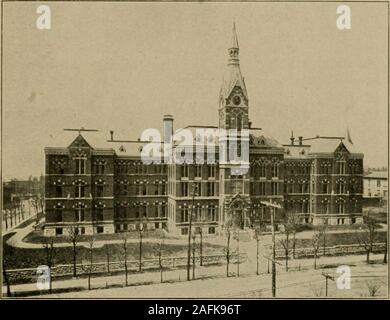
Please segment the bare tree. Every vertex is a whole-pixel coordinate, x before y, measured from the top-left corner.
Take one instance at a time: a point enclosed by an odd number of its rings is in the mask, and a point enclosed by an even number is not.
[[[3,278],[6,285],[7,291],[7,297],[11,297],[12,296],[10,283],[7,272],[6,271],[7,268],[9,263],[9,257],[10,257],[14,254],[14,250],[12,246],[4,245],[3,250],[2,264],[2,268]]]
[[[49,268],[50,272],[49,287],[49,292],[51,295],[52,291],[52,271],[54,259],[56,252],[56,250],[54,246],[54,240],[51,238],[46,238],[46,237],[42,239],[42,245],[44,249],[45,253],[46,264]]]
[[[366,281],[366,284],[369,296],[373,297],[376,296],[381,286],[379,283],[375,282]]]
[[[122,247],[123,251],[124,264],[125,270],[125,286],[128,286],[128,267],[127,263],[128,255],[127,240],[126,235],[123,239]]]
[[[362,231],[356,231],[355,233],[355,237],[360,246],[365,250],[366,254],[366,262],[370,264],[370,255],[373,251],[373,244],[377,234],[377,221],[368,215],[364,217],[363,216],[364,225],[363,223]]]
[[[107,272],[109,275],[110,271],[110,256],[111,254],[110,249],[108,245],[104,245],[105,252],[107,265]]]
[[[67,241],[72,245],[73,251],[72,249],[73,257],[73,277],[77,277],[77,245],[80,240],[81,236],[78,226],[69,226],[68,229]]]
[[[284,236],[284,238],[280,239],[279,238],[279,242],[283,248],[285,253],[285,267],[287,273],[288,271],[288,264],[290,248],[290,235],[292,234],[292,230],[293,228],[289,221],[288,216],[287,216],[283,224],[284,229],[283,227],[282,233]]]
[[[143,241],[144,223],[142,218],[141,221],[139,225],[139,259],[139,272],[142,272],[142,257],[143,245]]]
[[[199,252],[200,266],[203,266],[203,234],[202,225],[196,227],[196,234],[199,234],[199,241],[200,239],[199,246]]]
[[[240,245],[239,247],[240,242],[240,238],[239,229],[236,229],[234,233],[234,238],[237,242],[236,255],[237,253],[237,277],[239,277],[240,273]]]
[[[255,230],[255,234],[254,237],[256,241],[256,274],[259,275],[259,266],[260,248],[260,241],[262,236],[262,232],[261,227],[257,227]]]
[[[233,229],[233,223],[231,219],[229,219],[225,221],[225,225],[224,225],[226,237],[227,242],[225,250],[226,264],[226,274],[228,278],[230,276],[229,271],[230,259],[231,255],[230,248],[231,237]]]
[[[94,237],[91,237],[88,242],[89,249],[89,253],[90,265],[88,275],[88,289],[91,290],[91,277],[93,270],[93,253],[94,239],[95,241]]]
[[[295,260],[296,254],[296,233],[298,232],[299,222],[299,217],[295,214],[291,213],[287,215],[288,223],[289,227],[291,231],[292,237],[292,255]]]
[[[319,231],[321,235],[322,240],[323,256],[327,255],[326,254],[327,236],[328,227],[327,220],[324,220],[323,224],[320,226],[319,227]]]
[[[322,236],[321,231],[318,231],[314,233],[312,237],[312,244],[314,256],[314,269],[317,269],[317,261],[319,249],[320,249]]]
[[[159,268],[160,272],[160,282],[163,283],[163,269],[164,269],[162,261],[162,255],[164,243],[164,238],[165,237],[161,238],[159,242],[157,243],[156,248],[156,252],[158,259]]]
[[[195,280],[195,276],[196,262],[196,233],[193,233],[192,238],[192,280]]]
[[[387,262],[387,258],[388,242],[387,238],[386,236],[385,245],[385,249],[384,253],[383,262],[385,265]]]

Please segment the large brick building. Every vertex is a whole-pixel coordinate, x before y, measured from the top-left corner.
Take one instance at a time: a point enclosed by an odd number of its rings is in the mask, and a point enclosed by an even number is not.
[[[219,98],[219,127],[190,126],[180,129],[192,133],[193,161],[178,163],[174,161],[148,164],[141,159],[141,152],[149,142],[139,140],[115,140],[111,131],[111,138],[101,137],[99,133],[80,130],[77,136],[74,132],[64,132],[58,141],[45,149],[46,163],[45,198],[46,211],[45,234],[50,236],[66,234],[71,226],[77,227],[82,234],[109,233],[137,230],[141,227],[148,230],[165,229],[174,234],[187,235],[191,211],[195,228],[202,228],[203,234],[215,234],[222,230],[228,217],[233,217],[237,227],[244,229],[252,227],[260,221],[270,222],[270,210],[264,206],[264,201],[273,202],[282,206],[276,213],[276,221],[280,222],[289,214],[297,215],[301,223],[349,224],[362,222],[362,211],[363,155],[356,150],[349,136],[339,137],[290,138],[290,143],[282,145],[259,129],[252,127],[249,117],[249,98],[239,64],[239,48],[236,33],[234,28],[232,43],[228,51],[228,63]],[[248,170],[237,171],[237,165],[225,159],[221,161],[222,153],[221,144],[227,150],[234,148],[240,153],[240,145],[245,139],[249,140]],[[237,130],[235,141],[218,137],[211,141],[198,135],[199,129],[214,130]],[[159,146],[163,150],[170,140],[165,137],[173,135],[173,117],[169,115],[164,117],[164,139]],[[216,144],[212,160],[200,158],[196,150],[205,150],[206,144]],[[178,144],[173,140],[170,155],[180,153]]]

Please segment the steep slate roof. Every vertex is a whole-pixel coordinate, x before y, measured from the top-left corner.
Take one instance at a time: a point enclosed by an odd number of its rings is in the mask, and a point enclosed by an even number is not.
[[[345,147],[350,153],[361,153],[356,149],[355,145],[352,144],[345,139],[337,138],[329,138],[331,137],[325,138],[320,137],[318,138],[311,139],[309,140],[305,140],[305,144],[306,143],[310,145],[310,153],[333,153],[339,146],[342,143]]]
[[[282,145],[274,138],[270,136],[263,132],[263,130],[253,130],[249,129],[250,133],[249,132],[250,138],[250,147],[282,147]]]
[[[66,148],[70,146],[74,140],[78,137],[79,133],[75,131],[61,131],[54,134],[50,134],[47,138],[46,146],[50,148]],[[107,143],[108,135],[100,131],[96,132],[91,132],[81,131],[80,134],[92,148],[99,148],[106,149],[112,147]]]
[[[307,158],[307,156],[310,150],[310,146],[308,145],[301,145],[303,146],[297,145],[285,145],[285,152],[284,157],[287,159],[302,159]]]

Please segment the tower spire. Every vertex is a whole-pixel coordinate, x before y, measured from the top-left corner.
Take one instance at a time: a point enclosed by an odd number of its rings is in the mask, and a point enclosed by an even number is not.
[[[232,41],[232,47],[230,48],[237,48],[237,49],[239,48],[237,35],[235,21],[233,23]]]
[[[237,35],[235,22],[233,22],[232,39],[231,45],[230,48],[228,48],[229,59],[228,64],[231,65],[239,65],[239,48]]]

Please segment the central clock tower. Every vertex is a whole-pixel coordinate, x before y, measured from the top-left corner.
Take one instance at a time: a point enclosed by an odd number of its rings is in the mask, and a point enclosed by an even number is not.
[[[249,160],[249,137],[248,132],[249,128],[248,109],[248,96],[244,80],[241,74],[239,62],[239,49],[237,35],[235,25],[233,25],[233,33],[231,45],[228,51],[228,62],[221,88],[219,98],[219,128],[225,130],[227,136],[220,135],[220,156],[219,213],[219,222],[222,227],[233,222],[235,228],[244,229],[249,225],[248,220],[250,205],[250,199]],[[248,163],[247,168],[241,161],[239,164],[234,160],[239,159],[247,159]],[[229,154],[230,150],[236,156],[232,159]],[[244,144],[248,147],[241,149]],[[235,135],[230,135],[233,131]],[[248,154],[242,154],[244,152]]]
[[[228,63],[221,87],[219,99],[219,127],[226,130],[233,129],[241,130],[249,128],[248,111],[248,96],[244,80],[241,74],[239,62],[239,49],[235,25],[233,25],[233,34],[231,47],[228,50]]]

